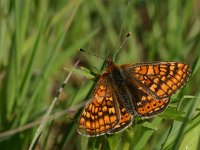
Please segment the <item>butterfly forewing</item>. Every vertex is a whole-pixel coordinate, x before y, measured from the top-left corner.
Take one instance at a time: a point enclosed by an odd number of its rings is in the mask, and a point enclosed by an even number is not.
[[[169,97],[176,92],[185,84],[188,79],[191,72],[191,71],[188,65],[186,64],[174,62],[157,62],[155,63],[141,63],[130,65],[122,65],[122,69],[123,67],[128,73],[133,82],[134,82],[140,86],[146,93],[151,95],[153,97],[158,100],[160,99],[164,99]]]
[[[88,136],[98,136],[110,131],[114,128],[119,121],[120,119],[120,114],[119,109],[116,102],[114,100],[112,89],[106,77],[100,77],[100,78],[94,91],[92,96],[92,100],[84,109],[80,117],[80,119],[78,127],[78,132],[81,134]]]

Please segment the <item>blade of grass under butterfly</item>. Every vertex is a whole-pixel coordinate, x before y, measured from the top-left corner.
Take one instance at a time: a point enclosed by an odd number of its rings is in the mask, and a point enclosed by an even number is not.
[[[93,79],[96,77],[89,72],[85,70],[77,69],[75,69],[64,67],[64,70],[70,72],[74,72],[72,73],[78,74],[85,77],[89,79]]]

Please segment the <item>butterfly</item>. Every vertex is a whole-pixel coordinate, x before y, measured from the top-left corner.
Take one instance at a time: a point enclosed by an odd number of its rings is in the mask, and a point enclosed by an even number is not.
[[[80,134],[91,137],[99,136],[105,134],[111,134],[120,132],[131,126],[135,117],[145,118],[149,118],[160,113],[164,111],[168,105],[170,101],[171,96],[179,90],[186,83],[189,78],[191,71],[189,65],[183,63],[173,62],[163,62],[143,63],[116,65],[113,60],[109,58],[105,60],[106,66],[104,72],[100,75],[95,87],[90,98],[91,98],[91,102],[87,104],[82,113],[79,122],[77,130]]]

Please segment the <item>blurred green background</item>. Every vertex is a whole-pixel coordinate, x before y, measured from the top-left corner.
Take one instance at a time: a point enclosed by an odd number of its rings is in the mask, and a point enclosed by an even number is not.
[[[143,149],[153,150],[162,149],[183,149],[194,150],[200,148],[200,98],[199,100],[200,90],[199,86],[200,80],[200,0],[181,0],[177,1],[171,0],[131,0],[130,2],[123,0],[57,0],[0,0],[0,149],[6,149],[19,150],[28,149],[38,127],[38,121],[45,113],[49,107],[59,88],[67,74],[63,67],[72,68],[78,59],[81,59],[78,68],[82,66],[88,68],[89,70],[96,71],[95,67],[101,72],[103,61],[93,56],[78,52],[78,48],[82,48],[104,57],[112,56],[128,32],[133,33],[125,45],[117,55],[116,63],[120,64],[141,62],[162,61],[176,61],[186,63],[190,65],[193,71],[189,81],[183,89],[172,97],[171,103],[166,111],[151,119],[138,121],[125,131],[121,133],[110,136],[106,135],[94,138],[83,137],[76,132],[77,122],[80,113],[80,109],[76,109],[67,113],[62,113],[73,107],[87,99],[95,82],[77,74],[72,75],[54,108],[52,114],[63,114],[48,122],[34,148],[39,150],[40,149],[70,150],[75,149],[83,150],[88,149],[100,149],[125,150],[132,149],[136,150]]]

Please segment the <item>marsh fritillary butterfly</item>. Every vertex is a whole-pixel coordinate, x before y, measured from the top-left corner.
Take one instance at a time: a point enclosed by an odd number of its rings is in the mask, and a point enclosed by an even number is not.
[[[93,92],[91,96],[92,101],[85,107],[80,117],[78,128],[78,132],[83,135],[92,137],[93,136],[97,136],[105,134],[111,134],[123,131],[132,124],[134,117],[148,118],[160,113],[164,111],[168,105],[170,101],[171,96],[175,93],[185,84],[189,77],[191,72],[190,67],[186,64],[175,62],[162,62],[144,63],[130,64],[118,65],[114,63],[112,59],[106,59],[106,67],[105,71],[101,74],[98,80]]]

